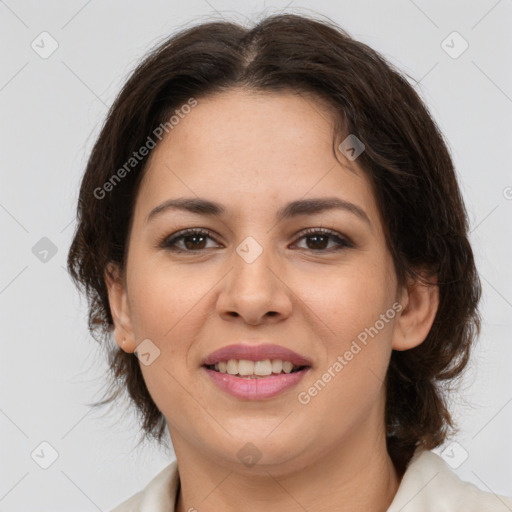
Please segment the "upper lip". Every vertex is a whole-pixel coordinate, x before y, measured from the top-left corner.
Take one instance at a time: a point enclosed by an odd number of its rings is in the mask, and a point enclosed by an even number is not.
[[[291,350],[281,346],[273,344],[262,344],[256,345],[252,344],[233,344],[221,348],[211,353],[204,359],[203,364],[208,366],[223,361],[227,361],[231,359],[240,360],[242,359],[247,360],[257,361],[269,359],[288,361],[297,366],[311,366],[311,362],[305,357]]]

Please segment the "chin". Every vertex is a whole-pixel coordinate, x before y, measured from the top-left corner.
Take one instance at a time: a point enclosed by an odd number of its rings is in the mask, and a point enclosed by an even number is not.
[[[266,476],[270,473],[275,476],[300,470],[310,462],[311,455],[306,456],[303,435],[293,435],[288,431],[278,435],[271,434],[267,436],[266,432],[271,432],[271,429],[264,428],[253,432],[265,432],[258,435],[248,435],[245,430],[240,436],[233,432],[233,437],[225,439],[219,452],[219,445],[214,446],[212,455],[217,463],[229,470],[249,474]],[[302,439],[300,443],[295,440]]]

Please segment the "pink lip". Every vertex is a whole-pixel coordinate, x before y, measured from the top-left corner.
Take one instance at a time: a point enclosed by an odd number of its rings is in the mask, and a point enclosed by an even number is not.
[[[220,348],[212,353],[203,361],[203,365],[209,366],[217,363],[221,361],[227,361],[230,359],[234,359],[238,360],[242,359],[255,361],[269,359],[279,359],[292,362],[295,366],[311,366],[311,362],[306,358],[289,349],[278,345],[270,344],[251,345],[247,344],[234,344]]]
[[[216,385],[222,390],[238,398],[249,400],[260,400],[274,397],[297,384],[310,369],[311,361],[295,352],[282,346],[271,344],[250,345],[246,344],[234,344],[219,349],[210,354],[203,362],[203,368]],[[288,374],[284,373],[257,378],[246,378],[218,372],[207,367],[222,361],[228,361],[229,359],[258,361],[268,359],[272,360],[279,359],[290,362],[296,366],[306,366],[306,368]]]
[[[274,375],[258,378],[244,378],[222,373],[203,367],[206,372],[217,386],[224,391],[238,398],[249,400],[260,400],[273,397],[290,388],[298,383],[311,368],[306,368],[302,370],[287,374]]]

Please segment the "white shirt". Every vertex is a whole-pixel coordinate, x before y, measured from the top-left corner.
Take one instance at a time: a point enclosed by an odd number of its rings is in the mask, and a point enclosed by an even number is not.
[[[394,499],[386,512],[512,512],[512,498],[483,491],[473,484],[463,481],[455,474],[441,457],[431,451],[423,450],[415,453],[408,465]],[[175,503],[179,485],[179,478],[177,460],[167,466],[150,481],[145,488],[115,508],[110,512],[175,512]]]

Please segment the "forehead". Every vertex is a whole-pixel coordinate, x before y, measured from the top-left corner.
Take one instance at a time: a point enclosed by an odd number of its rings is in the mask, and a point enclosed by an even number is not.
[[[231,213],[253,215],[269,209],[277,210],[284,203],[304,197],[336,196],[358,204],[375,220],[378,216],[369,179],[357,164],[348,160],[338,151],[338,161],[333,154],[334,132],[334,119],[327,103],[310,95],[289,92],[263,93],[233,90],[197,99],[197,105],[179,120],[153,151],[149,159],[137,202],[138,213],[147,215],[148,211],[169,198],[197,196],[211,199],[227,205]]]

